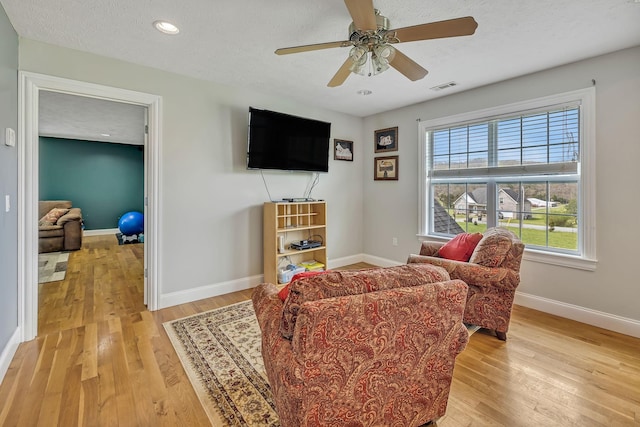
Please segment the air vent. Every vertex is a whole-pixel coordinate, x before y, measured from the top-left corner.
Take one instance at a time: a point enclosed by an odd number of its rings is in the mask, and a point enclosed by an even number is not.
[[[452,81],[452,82],[445,83],[440,85],[436,86],[430,88],[431,90],[438,91],[450,88],[458,85],[457,84],[457,83]]]

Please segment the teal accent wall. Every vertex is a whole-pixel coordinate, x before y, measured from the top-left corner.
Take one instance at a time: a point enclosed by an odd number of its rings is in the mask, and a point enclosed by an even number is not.
[[[85,229],[89,230],[117,228],[120,216],[129,211],[144,211],[144,154],[142,146],[45,137],[40,137],[39,148],[39,200],[71,200],[74,207],[82,208]]]

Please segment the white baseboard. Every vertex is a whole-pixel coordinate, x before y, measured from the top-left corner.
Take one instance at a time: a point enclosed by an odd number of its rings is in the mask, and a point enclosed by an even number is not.
[[[383,267],[389,267],[401,265],[405,264],[405,262],[400,262],[392,260],[374,256],[370,255],[365,255],[363,262]]]
[[[7,371],[20,343],[20,329],[16,328],[14,332],[0,354],[0,382],[1,384]]]
[[[519,305],[566,318],[609,330],[639,338],[640,338],[640,321],[619,316],[575,305],[520,292],[516,292],[515,303]]]
[[[344,257],[336,259],[332,259],[328,261],[328,268],[330,269],[358,263],[363,262],[371,264],[382,267],[388,267],[400,265],[404,264],[404,263],[391,260],[379,257],[377,257],[361,253],[356,255]]]
[[[183,291],[174,292],[160,295],[159,309],[165,308],[181,304],[221,295],[238,291],[252,288],[263,282],[263,275],[257,275],[250,277],[207,285]]]
[[[197,288],[174,292],[160,295],[159,308],[160,309],[229,293],[252,288],[263,282],[263,275],[258,275],[245,278],[203,286]],[[381,266],[391,266],[403,264],[398,262],[370,256],[365,254],[354,255],[335,259],[328,260],[328,268],[335,268],[360,262],[365,262]]]
[[[363,254],[358,254],[350,256],[334,259],[329,259],[327,263],[327,268],[330,269],[358,263],[363,262],[365,255]]]
[[[83,233],[84,236],[108,235],[114,235],[119,232],[119,228],[114,228],[110,229],[104,229],[88,230],[84,230]]]

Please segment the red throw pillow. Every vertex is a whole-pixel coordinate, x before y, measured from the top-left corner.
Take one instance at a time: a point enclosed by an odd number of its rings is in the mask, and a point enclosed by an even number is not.
[[[292,283],[297,280],[305,277],[309,277],[321,274],[330,271],[328,270],[325,271],[308,271],[300,273],[294,275],[289,283],[279,291],[278,295],[281,301],[285,301],[289,294],[289,289]]]
[[[441,258],[467,262],[470,258],[475,248],[483,237],[483,236],[480,232],[471,234],[469,233],[461,233],[457,235],[439,249],[438,254]]]

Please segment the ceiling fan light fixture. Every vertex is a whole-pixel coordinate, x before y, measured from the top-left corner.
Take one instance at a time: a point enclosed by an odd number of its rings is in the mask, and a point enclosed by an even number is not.
[[[372,56],[373,74],[375,75],[379,74],[389,69],[389,64],[395,56],[395,49],[389,45],[383,44],[376,46],[373,50]]]
[[[352,66],[350,67],[350,71],[357,74],[364,75],[366,74],[366,66],[368,57],[368,53],[366,49],[360,46],[355,46],[357,47],[352,48],[349,54],[353,62]]]

